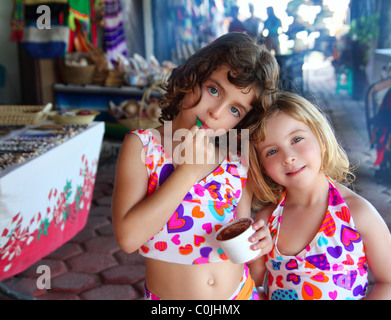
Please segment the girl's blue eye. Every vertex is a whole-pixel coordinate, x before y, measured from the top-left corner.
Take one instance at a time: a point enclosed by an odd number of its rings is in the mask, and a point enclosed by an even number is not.
[[[216,88],[212,87],[208,87],[208,90],[210,93],[211,94],[214,96],[218,96],[219,92]]]
[[[296,143],[302,140],[304,138],[300,137],[296,137],[298,138],[293,139],[293,143]]]
[[[266,155],[267,157],[272,155],[276,153],[277,151],[274,149],[268,152],[267,153]]]
[[[235,107],[230,107],[230,111],[231,111],[233,115],[234,113],[234,115],[239,117],[241,115],[239,109]]]

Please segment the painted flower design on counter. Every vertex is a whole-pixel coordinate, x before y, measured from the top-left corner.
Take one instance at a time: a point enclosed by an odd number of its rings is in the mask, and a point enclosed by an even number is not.
[[[97,160],[92,161],[90,167],[85,155],[82,155],[82,162],[79,174],[83,179],[83,185],[73,185],[72,180],[66,180],[62,190],[53,187],[49,192],[48,197],[48,202],[46,210],[46,215],[42,215],[40,211],[33,217],[28,225],[24,227],[23,212],[17,213],[4,229],[0,235],[0,273],[5,273],[11,270],[16,259],[23,258],[23,252],[33,245],[39,245],[44,246],[45,237],[53,236],[60,229],[62,233],[65,228],[69,227],[76,222],[79,214],[88,215],[91,205],[98,163]]]

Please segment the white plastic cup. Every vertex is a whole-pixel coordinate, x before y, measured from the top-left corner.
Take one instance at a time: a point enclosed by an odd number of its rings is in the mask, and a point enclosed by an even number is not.
[[[232,262],[236,264],[240,264],[248,262],[252,260],[257,257],[260,253],[262,249],[254,250],[250,248],[254,243],[249,242],[249,238],[256,232],[252,229],[253,219],[249,218],[241,218],[231,222],[223,227],[216,233],[215,238],[219,243],[224,252]],[[238,225],[242,225],[239,228]]]

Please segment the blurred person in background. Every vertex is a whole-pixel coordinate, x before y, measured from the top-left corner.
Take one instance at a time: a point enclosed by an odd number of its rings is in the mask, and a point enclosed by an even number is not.
[[[280,55],[280,45],[278,36],[282,31],[282,27],[281,20],[275,16],[274,10],[272,6],[267,8],[267,13],[268,17],[264,24],[263,36],[266,38],[265,44],[270,52],[273,49],[276,55]]]
[[[251,14],[251,16],[246,20],[245,20],[244,24],[246,28],[247,33],[252,37],[258,40],[262,26],[263,25],[261,19],[255,16],[254,15],[254,5],[251,3],[249,3],[249,10]]]
[[[231,15],[232,19],[229,25],[229,32],[245,32],[246,30],[246,29],[243,23],[238,19],[239,7],[237,6],[233,6],[231,9]]]

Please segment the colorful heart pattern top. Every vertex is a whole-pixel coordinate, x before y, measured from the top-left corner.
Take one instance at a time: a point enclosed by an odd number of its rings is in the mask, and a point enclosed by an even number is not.
[[[273,248],[266,258],[266,265],[268,272],[267,286],[268,298],[272,300],[337,300],[362,299],[365,295],[368,285],[367,261],[362,239],[356,228],[352,217],[347,206],[329,177],[329,205],[322,224],[316,235],[309,245],[296,256],[285,256],[278,251],[278,240],[281,220],[284,208],[285,196],[280,200],[279,204],[271,216],[268,224],[273,240]]]
[[[223,226],[236,218],[236,207],[241,197],[243,188],[247,179],[247,168],[239,161],[233,161],[226,158],[213,172],[193,186],[168,221],[158,233],[138,249],[138,253],[146,257],[169,262],[184,264],[201,264],[219,262],[228,259],[214,238],[217,231]],[[146,166],[149,178],[147,194],[149,196],[159,188],[175,169],[171,156],[167,153],[159,142],[149,130],[133,130],[132,132],[140,138],[144,146]]]

